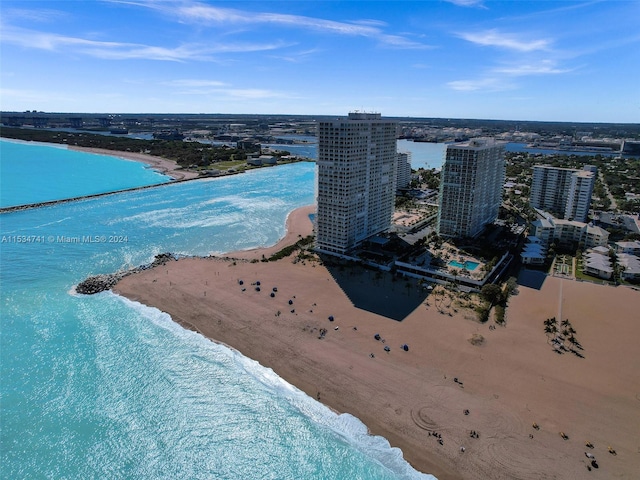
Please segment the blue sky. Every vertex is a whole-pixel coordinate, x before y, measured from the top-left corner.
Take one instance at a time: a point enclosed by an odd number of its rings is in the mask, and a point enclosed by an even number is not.
[[[473,0],[389,1],[261,1],[45,0],[2,0],[0,7],[0,109],[20,111],[34,109],[52,112],[299,114],[345,115],[350,110],[378,111],[387,116],[437,117],[590,122],[640,122],[640,1],[477,1]]]

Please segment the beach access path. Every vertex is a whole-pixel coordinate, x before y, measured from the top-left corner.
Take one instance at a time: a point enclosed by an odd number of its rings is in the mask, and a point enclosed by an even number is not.
[[[556,353],[544,332],[544,320],[558,314],[560,279],[547,276],[536,286],[519,285],[519,293],[511,298],[504,327],[478,323],[470,311],[453,306],[437,309],[425,290],[407,287],[408,282],[355,267],[337,268],[309,260],[293,262],[293,256],[274,262],[251,262],[311,233],[310,207],[290,213],[286,239],[270,249],[238,252],[222,257],[181,259],[122,279],[114,292],[169,313],[177,323],[233,348],[273,370],[284,379],[336,411],[354,414],[375,434],[384,436],[416,469],[445,479],[635,478],[640,466],[640,351],[639,292],[626,288],[562,280],[562,316],[571,320],[585,357]],[[361,307],[361,299],[375,296],[400,311],[407,303],[418,305],[399,322]],[[599,468],[592,471],[585,450],[596,456]],[[483,343],[469,341],[481,335]],[[607,452],[610,445],[617,455]]]

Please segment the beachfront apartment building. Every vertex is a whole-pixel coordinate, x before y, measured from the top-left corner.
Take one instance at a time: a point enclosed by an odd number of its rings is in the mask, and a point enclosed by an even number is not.
[[[348,117],[319,122],[318,129],[316,244],[317,250],[334,254],[345,254],[370,237],[388,230],[391,225],[395,202],[397,150],[397,122],[383,119],[379,113],[350,112]]]
[[[411,180],[411,152],[398,152],[397,155],[396,178],[396,189],[405,189],[409,187]]]
[[[582,170],[554,167],[547,165],[535,165],[533,171],[530,198],[530,204],[534,208],[549,212],[556,216],[569,220],[575,220],[581,222],[587,221],[597,170],[595,166],[585,165]]]
[[[497,217],[502,200],[502,193],[505,176],[504,145],[491,138],[477,138],[469,141],[448,145],[444,164],[442,170],[439,197],[439,209],[437,221],[437,230],[440,235],[451,237],[475,237],[480,234],[486,225],[493,222]]]
[[[609,236],[609,232],[599,227],[587,223],[562,219],[557,219],[550,216],[532,222],[532,233],[546,249],[553,243],[570,248],[580,248],[587,249],[607,245]]]
[[[586,251],[583,257],[583,272],[606,279],[612,278],[614,270],[609,253],[609,248],[603,246],[599,246]]]
[[[615,249],[617,253],[631,254],[632,255],[640,256],[640,239],[635,241],[620,241],[615,243]]]

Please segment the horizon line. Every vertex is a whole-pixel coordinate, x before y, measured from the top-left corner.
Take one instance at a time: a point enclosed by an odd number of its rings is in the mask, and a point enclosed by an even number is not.
[[[182,116],[230,116],[279,117],[344,117],[348,114],[305,114],[283,113],[193,113],[182,112],[180,113],[162,112],[80,112],[65,111],[55,112],[30,110],[20,111],[4,111],[0,111],[0,116],[7,114],[18,115],[37,114],[48,115],[116,115],[121,116],[132,115],[159,115]],[[440,120],[502,122],[545,123],[565,124],[569,123],[584,124],[621,125],[640,125],[640,122],[627,122],[623,121],[615,122],[598,121],[576,120],[536,120],[514,119],[488,118],[456,117],[452,116],[442,117],[387,115],[381,114],[383,118],[426,120]]]

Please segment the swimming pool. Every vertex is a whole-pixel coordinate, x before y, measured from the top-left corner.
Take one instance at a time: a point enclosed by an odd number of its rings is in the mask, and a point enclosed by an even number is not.
[[[473,271],[474,270],[478,267],[479,263],[477,262],[470,261],[466,261],[463,263],[458,262],[458,261],[453,260],[448,263],[449,266],[462,269],[465,269],[469,271]]]

